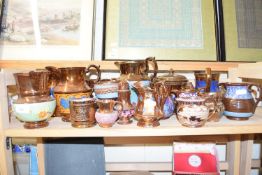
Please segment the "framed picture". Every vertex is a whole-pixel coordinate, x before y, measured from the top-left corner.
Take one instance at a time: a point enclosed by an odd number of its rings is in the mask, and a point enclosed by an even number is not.
[[[106,8],[106,20],[105,53],[105,59],[109,60],[116,59],[143,59],[150,56],[154,56],[159,60],[209,60],[216,61],[216,43],[213,1],[209,0],[166,0],[162,1],[152,0],[108,0]]]
[[[61,1],[47,0],[39,0],[35,1],[29,0],[4,0],[3,19],[1,26],[1,58],[4,59],[81,59],[91,59],[92,53],[93,14],[94,0],[65,0]]]
[[[2,3],[3,5],[3,1],[4,0],[0,1],[0,18],[2,15],[2,7],[3,9]],[[2,19],[2,18],[1,17],[1,19]]]
[[[223,0],[224,22],[225,39],[226,57],[226,61],[262,61],[262,1],[252,0]]]

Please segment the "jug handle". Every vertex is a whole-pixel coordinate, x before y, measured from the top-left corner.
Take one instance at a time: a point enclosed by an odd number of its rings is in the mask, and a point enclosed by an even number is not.
[[[122,102],[118,101],[115,101],[114,107],[115,106],[120,106],[119,110],[118,108],[117,110],[119,115],[121,114],[124,108]]]
[[[248,88],[249,92],[254,95],[254,99],[256,100],[255,103],[253,111],[254,114],[256,108],[258,104],[262,99],[261,86],[259,84],[255,84],[253,83],[249,85]],[[257,89],[258,90],[253,90],[252,87],[256,87]],[[257,96],[257,91],[259,94],[258,98]]]
[[[146,60],[146,64],[149,68],[149,62],[152,62],[153,68],[154,69],[153,72],[154,72],[152,76],[150,78],[152,81],[154,77],[155,78],[157,74],[158,68],[157,61],[156,63],[155,57],[150,57],[146,58],[145,62]]]
[[[204,103],[210,102],[213,103],[214,109],[211,113],[209,110],[209,114],[207,120],[210,120],[208,119],[213,118],[211,117],[215,114],[216,110],[216,101],[212,98],[207,98]]]
[[[219,83],[218,85],[219,89],[221,87],[224,89],[222,90],[226,90],[226,83]]]
[[[206,68],[206,77],[207,75],[206,79],[207,77],[206,81],[206,85],[205,92],[210,92],[211,80],[211,76],[212,76],[211,72],[211,68]]]
[[[89,73],[90,72],[90,68],[93,68],[91,67],[95,68],[95,69],[97,73],[97,79],[93,80],[91,80],[95,83],[98,83],[96,82],[100,81],[101,77],[101,73],[100,66],[92,65],[91,65],[87,67],[85,71],[85,73]]]

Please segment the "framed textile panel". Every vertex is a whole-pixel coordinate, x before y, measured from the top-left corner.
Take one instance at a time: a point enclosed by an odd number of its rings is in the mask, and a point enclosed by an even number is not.
[[[228,61],[262,61],[262,0],[223,0],[224,22],[225,37],[226,59]]]
[[[214,17],[213,1],[209,0],[149,0],[108,0],[106,10],[106,26],[105,49],[105,59],[143,59],[149,56],[154,56],[159,60],[216,60],[216,43]]]

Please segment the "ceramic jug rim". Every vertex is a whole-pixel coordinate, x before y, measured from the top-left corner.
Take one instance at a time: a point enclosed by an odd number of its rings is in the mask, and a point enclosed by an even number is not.
[[[76,69],[86,69],[86,67],[82,67],[78,66],[80,67],[63,67],[57,68],[61,70],[66,70],[71,69],[69,70]]]
[[[193,74],[202,75],[207,75],[207,73],[203,72],[196,72]],[[221,73],[218,72],[212,72],[211,75],[217,75]]]
[[[34,71],[26,72],[21,72],[13,73],[13,75],[26,76],[30,76],[30,72],[39,73],[51,73],[47,70],[32,70]]]
[[[95,101],[94,98],[85,97],[83,98],[74,98],[69,101],[80,102],[94,102]]]
[[[27,76],[29,76],[29,73],[27,72],[21,72],[19,73],[14,73],[14,75]]]
[[[115,100],[111,99],[96,99],[95,101],[99,103],[99,102],[102,103],[108,103],[117,102]]]
[[[133,64],[140,63],[144,63],[147,61],[145,60],[129,60],[125,61],[116,61],[115,64]]]
[[[198,96],[196,97],[190,97],[186,98],[180,97],[176,98],[177,101],[186,102],[203,102],[207,99],[205,98],[203,98]]]
[[[222,83],[220,84],[224,84],[228,86],[247,86],[252,85],[255,83],[247,82],[224,82],[226,83]]]
[[[119,82],[119,80],[115,78],[111,78],[113,79],[103,79],[98,82],[94,84],[94,86],[104,84],[118,84]]]
[[[156,77],[156,81],[163,81],[171,83],[173,82],[174,83],[179,83],[188,82],[188,79],[185,77],[181,75],[177,75],[177,74],[173,76],[162,76]]]

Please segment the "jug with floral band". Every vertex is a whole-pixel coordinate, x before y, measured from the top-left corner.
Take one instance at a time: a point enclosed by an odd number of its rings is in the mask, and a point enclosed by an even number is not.
[[[32,71],[24,73],[15,73],[14,75],[16,83],[18,94],[18,98],[13,100],[12,106],[14,114],[19,120],[24,121],[24,127],[28,129],[40,128],[48,126],[48,120],[53,114],[55,110],[56,106],[56,101],[49,93],[49,84],[50,72],[46,70],[35,70],[37,71]]]

